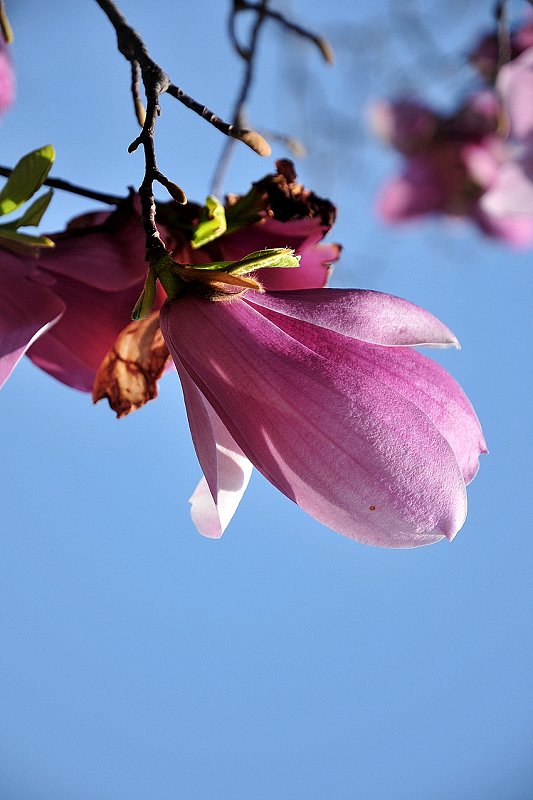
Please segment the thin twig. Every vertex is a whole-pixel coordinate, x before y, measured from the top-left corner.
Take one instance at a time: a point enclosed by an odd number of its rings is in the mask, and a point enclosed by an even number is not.
[[[44,182],[44,185],[79,195],[110,205],[117,205],[126,198],[113,195],[105,194],[81,187],[63,180],[48,177]],[[0,176],[9,177],[12,172],[11,168],[0,166]]]
[[[332,47],[327,40],[322,37],[316,35],[301,26],[286,19],[280,12],[267,8],[263,13],[267,16],[279,22],[286,28],[294,33],[310,40],[318,47],[326,61],[332,65],[334,62],[334,55]],[[252,10],[261,11],[260,6],[247,2],[242,2],[242,10]]]
[[[249,47],[244,51],[240,46],[235,35],[235,18],[238,11],[243,10],[243,2],[235,2],[230,17],[229,25],[231,37],[237,51],[246,64],[239,95],[235,103],[233,115],[233,125],[240,128],[245,103],[251,87],[258,37],[261,28],[266,18],[269,0],[261,0],[260,6],[254,8],[257,12],[257,17],[251,33]],[[225,144],[212,183],[212,194],[218,196],[226,170],[230,160],[235,142],[230,139]]]
[[[506,4],[505,0],[500,0],[497,4],[496,10],[498,49],[498,63],[497,67],[498,71],[511,60],[511,42],[510,31],[507,19],[506,10]]]

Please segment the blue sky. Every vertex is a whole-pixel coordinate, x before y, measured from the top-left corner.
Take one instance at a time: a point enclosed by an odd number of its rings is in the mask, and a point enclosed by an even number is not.
[[[61,385],[23,360],[2,390],[0,585],[0,796],[8,800],[235,800],[333,800],[527,800],[532,790],[533,707],[531,625],[531,362],[532,252],[517,253],[481,237],[467,225],[431,222],[401,230],[384,228],[373,218],[372,201],[381,180],[399,165],[395,156],[367,137],[363,120],[369,96],[409,86],[444,107],[474,84],[474,75],[460,65],[464,51],[490,22],[492,3],[429,4],[424,24],[439,48],[433,61],[409,46],[409,28],[400,24],[389,4],[294,2],[284,5],[297,21],[329,37],[337,52],[337,67],[327,68],[312,48],[270,26],[265,33],[250,110],[254,125],[296,135],[309,151],[296,167],[303,183],[339,205],[339,221],[330,238],[345,246],[331,285],[365,287],[400,295],[430,310],[458,335],[462,351],[429,352],[464,386],[482,422],[490,451],[469,491],[469,517],[455,540],[411,551],[389,551],[358,545],[319,525],[255,473],[236,516],[220,541],[203,540],[190,521],[187,501],[200,476],[175,375],[163,378],[158,400],[119,422],[103,403],[93,407],[89,397]],[[142,156],[126,152],[138,129],[131,113],[128,66],[116,50],[113,30],[95,3],[27,2],[6,6],[14,29],[19,100],[1,124],[2,164],[13,164],[28,151],[51,141],[58,152],[53,175],[118,195],[142,179]],[[120,7],[175,83],[223,116],[229,117],[242,70],[225,36],[227,3],[213,0],[178,7],[169,0],[124,0]],[[156,139],[159,167],[195,200],[204,201],[224,141],[220,134],[168,96],[163,98]],[[272,158],[262,159],[238,146],[224,189],[242,193],[288,152],[275,144]],[[56,191],[42,228],[57,231],[74,215],[96,207],[92,202]]]

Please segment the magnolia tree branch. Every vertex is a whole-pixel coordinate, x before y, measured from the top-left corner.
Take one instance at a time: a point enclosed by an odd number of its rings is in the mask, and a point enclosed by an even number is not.
[[[257,17],[251,32],[248,48],[244,49],[240,46],[235,33],[235,21],[237,12],[245,7],[238,0],[234,0],[234,6],[231,12],[229,23],[230,37],[237,52],[245,61],[246,65],[238,98],[235,103],[233,115],[233,125],[240,127],[244,116],[244,108],[251,86],[259,32],[266,18],[266,13],[269,0],[261,0],[259,6],[254,8],[257,12]],[[217,197],[233,151],[234,141],[228,140],[225,145],[216,170],[212,186],[212,193]]]
[[[110,205],[118,205],[125,197],[101,193],[71,183],[60,179],[49,178],[43,181],[44,185],[82,196]],[[0,166],[0,176],[9,177],[13,171],[11,168]]]
[[[155,203],[153,193],[153,181],[161,183],[178,202],[186,203],[186,198],[182,190],[159,171],[156,161],[154,140],[155,124],[160,113],[159,96],[166,91],[227,135],[243,141],[261,155],[267,155],[271,152],[269,146],[259,134],[239,129],[236,125],[229,125],[173,84],[162,68],[151,58],[141,37],[128,23],[112,0],[96,0],[114,27],[117,35],[118,49],[130,63],[132,68],[132,90],[137,118],[142,124],[141,134],[128,147],[129,152],[133,152],[142,144],[145,156],[145,174],[139,190],[142,213],[141,221],[146,235],[146,245],[148,253],[165,250],[159,236],[155,222]],[[139,70],[144,84],[146,100],[146,110],[145,114],[139,95]]]
[[[261,0],[257,3],[253,3],[248,0],[233,0],[233,4],[230,14],[228,27],[230,39],[236,52],[244,60],[246,65],[238,97],[235,104],[233,115],[233,125],[240,127],[244,124],[245,106],[252,84],[257,48],[259,32],[264,22],[270,18],[280,23],[283,27],[292,32],[310,40],[317,46],[328,63],[333,64],[334,60],[333,51],[327,40],[314,34],[298,25],[288,20],[280,13],[269,8],[269,0]],[[251,32],[248,45],[243,48],[236,35],[236,22],[237,14],[242,11],[252,11],[256,13],[257,17]],[[219,195],[223,179],[232,154],[234,142],[229,139],[225,145],[212,182],[212,194]],[[300,152],[304,149],[290,137],[279,134],[273,134],[272,138],[285,143],[295,152]]]

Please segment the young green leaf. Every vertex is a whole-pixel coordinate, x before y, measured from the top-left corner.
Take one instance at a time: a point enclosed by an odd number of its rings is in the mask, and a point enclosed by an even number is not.
[[[52,247],[54,246],[54,242],[46,236],[35,236],[18,232],[8,225],[0,225],[0,241],[3,239],[24,245]]]
[[[40,187],[46,178],[55,157],[54,149],[50,144],[26,155],[18,162],[0,193],[0,215],[5,215],[17,209],[33,195]]]
[[[51,190],[35,200],[31,205],[24,213],[22,217],[4,224],[4,225],[0,227],[9,228],[16,230],[21,227],[32,226],[38,226],[44,213],[46,210],[49,204],[53,194],[53,190]]]
[[[157,278],[154,269],[150,268],[147,276],[143,290],[132,312],[132,320],[137,321],[144,319],[151,313],[156,298]]]
[[[199,221],[194,230],[194,234],[191,243],[192,247],[197,249],[219,237],[226,232],[227,226],[224,206],[214,196],[210,195],[206,200],[206,206],[201,210]]]

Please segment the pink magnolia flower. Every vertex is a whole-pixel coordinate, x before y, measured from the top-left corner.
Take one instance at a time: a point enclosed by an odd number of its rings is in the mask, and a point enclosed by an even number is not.
[[[296,289],[321,288],[326,285],[331,271],[331,264],[339,258],[340,245],[321,242],[335,222],[336,209],[330,202],[321,198],[297,183],[292,161],[280,160],[276,163],[277,173],[269,175],[254,185],[251,194],[255,193],[261,197],[261,208],[256,222],[225,234],[198,250],[191,250],[188,240],[175,224],[181,215],[191,218],[191,223],[198,220],[200,207],[193,204],[180,208],[170,204],[170,215],[164,206],[158,209],[158,218],[162,225],[162,237],[168,249],[172,251],[175,260],[182,263],[199,264],[217,261],[239,261],[249,254],[263,249],[284,247],[292,249],[301,260],[298,269],[263,269],[259,278],[264,289],[280,291]],[[231,195],[229,208],[241,198]]]
[[[0,386],[4,382],[24,352],[41,368],[62,382],[82,391],[91,391],[100,364],[121,333],[131,321],[131,312],[142,290],[147,271],[144,234],[140,224],[140,205],[137,195],[124,200],[116,211],[84,215],[72,221],[65,232],[49,235],[56,246],[31,252],[14,253],[0,247]],[[265,284],[280,289],[291,287],[305,288],[325,285],[332,261],[338,258],[339,246],[318,244],[334,220],[334,207],[301,187],[280,173],[276,176],[269,176],[257,184],[266,195],[259,222],[248,225],[200,249],[193,248],[188,237],[171,223],[171,215],[188,224],[198,218],[200,207],[190,202],[185,208],[174,203],[161,206],[161,234],[171,246],[176,260],[185,264],[202,264],[220,260],[237,260],[256,250],[271,247],[294,247],[301,255],[300,268],[293,270],[263,270]],[[160,287],[154,308],[159,308],[165,296]],[[287,217],[287,221],[276,219],[276,214]],[[288,278],[286,272],[297,273]]]
[[[8,46],[0,33],[0,117],[13,104],[15,96],[15,80]]]
[[[466,154],[469,168],[478,181],[486,189],[479,202],[485,213],[499,220],[512,215],[525,218],[529,223],[533,217],[533,46],[499,70],[497,88],[502,104],[505,120],[508,126],[508,137],[503,141],[491,141],[483,153],[473,149]]]
[[[415,140],[416,145],[407,150],[404,144],[409,132],[408,121],[411,114],[414,124],[424,118],[420,107],[413,103],[401,102],[395,105],[381,106],[379,113],[384,116],[384,108],[388,109],[389,141],[408,155],[403,173],[387,182],[380,192],[377,203],[378,214],[387,222],[400,222],[418,218],[427,214],[441,213],[454,217],[468,217],[486,233],[516,246],[527,246],[533,242],[533,210],[518,204],[499,207],[487,198],[487,193],[500,182],[512,163],[508,149],[497,134],[498,110],[497,96],[490,92],[483,92],[472,97],[459,113],[448,119],[436,118],[432,136],[428,124],[425,129],[428,134]],[[385,131],[385,125],[381,121],[380,130]]]
[[[35,263],[30,255],[26,258],[0,249],[0,385],[1,387],[28,347],[40,336],[46,333],[64,314],[66,307],[63,301],[45,284],[32,281],[32,275],[36,272]]]
[[[411,348],[423,344],[445,347],[458,343],[452,333],[429,313],[401,299],[375,292],[327,289],[259,294],[249,291],[226,302],[213,302],[191,294],[161,308],[161,330],[180,374],[194,446],[205,476],[191,499],[193,520],[203,535],[219,538],[234,513],[254,465],[273,485],[323,524],[353,539],[378,546],[407,548],[453,538],[464,522],[466,511],[466,485],[477,473],[479,453],[487,452],[477,417],[460,387],[440,366]]]

